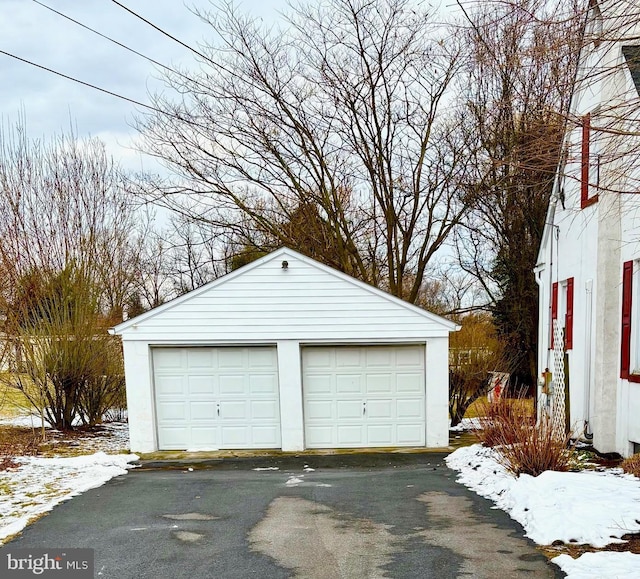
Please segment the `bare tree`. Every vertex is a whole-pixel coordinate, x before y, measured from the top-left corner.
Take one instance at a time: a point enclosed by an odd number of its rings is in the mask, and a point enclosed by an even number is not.
[[[176,100],[155,95],[153,105],[163,112],[139,120],[148,152],[162,159],[179,177],[179,186],[147,189],[148,197],[165,206],[224,229],[238,248],[288,245],[306,252],[323,247],[315,255],[346,272],[412,302],[417,300],[428,263],[463,216],[467,205],[458,188],[466,170],[461,156],[466,144],[450,104],[449,91],[461,61],[461,47],[424,7],[405,0],[331,0],[323,5],[294,7],[283,29],[267,30],[225,5],[214,13],[198,13],[221,43],[203,47],[198,71],[166,75],[166,81],[175,92]],[[290,227],[302,214],[313,214],[314,230],[301,239],[299,227]]]
[[[23,125],[19,124],[15,128],[0,132],[0,265],[4,273],[7,294],[26,273],[37,271],[49,274],[62,271],[71,263],[85,276],[101,288],[100,298],[101,306],[114,322],[122,321],[122,309],[127,293],[133,288],[141,239],[136,233],[137,216],[128,199],[127,182],[106,154],[103,143],[94,139],[81,142],[73,136],[60,135],[47,142],[28,140]]]
[[[14,374],[1,374],[7,385],[18,388],[52,425],[64,429],[72,428],[77,419],[90,424],[100,421],[106,405],[123,397],[123,375],[121,345],[105,334],[109,325],[122,320],[124,306],[135,286],[141,235],[136,229],[136,216],[127,199],[126,181],[107,156],[102,144],[95,140],[80,142],[72,136],[59,136],[47,142],[29,140],[19,124],[15,129],[0,133],[0,266],[3,273],[0,303],[6,340],[12,343],[19,353]]]
[[[173,295],[181,295],[205,284],[228,272],[225,256],[225,248],[220,236],[212,226],[205,222],[192,220],[183,215],[173,215],[170,228],[164,232],[164,244],[169,248],[165,265],[168,277],[173,286]]]
[[[463,30],[470,50],[461,94],[465,104],[465,130],[476,137],[476,147],[470,159],[470,179],[466,188],[473,206],[457,239],[461,265],[483,284],[500,335],[520,354],[520,366],[516,371],[521,379],[530,384],[535,380],[536,370],[538,288],[533,273],[555,175],[561,156],[563,139],[581,39],[582,20],[579,4],[541,0],[515,0],[511,2],[481,2],[463,6],[466,22]]]

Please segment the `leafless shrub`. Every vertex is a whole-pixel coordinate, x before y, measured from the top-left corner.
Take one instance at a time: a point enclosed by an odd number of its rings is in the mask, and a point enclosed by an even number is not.
[[[631,474],[639,478],[640,478],[640,453],[638,453],[624,460],[621,464],[622,469],[626,473]]]
[[[568,471],[572,462],[573,450],[570,434],[558,434],[549,417],[545,415],[539,418],[537,422],[528,406],[522,403],[522,399],[503,399],[496,403],[489,405],[485,416],[479,419],[482,427],[475,435],[485,445],[494,447],[503,466],[515,475],[526,474],[537,476],[546,470],[561,471]]]

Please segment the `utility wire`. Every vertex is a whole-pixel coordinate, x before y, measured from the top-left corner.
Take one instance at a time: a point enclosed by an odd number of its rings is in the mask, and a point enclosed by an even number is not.
[[[162,110],[150,105],[103,88],[39,64],[0,49],[0,53],[27,64],[71,81],[136,105],[152,111],[161,115],[171,117],[179,121],[204,130],[209,130],[210,128],[192,119],[185,118],[168,110]]]
[[[174,69],[144,54],[139,52],[124,44],[100,32],[65,14],[37,0],[31,0],[35,3],[51,11],[81,27],[101,37],[146,60],[172,73],[182,76],[185,76]]]
[[[152,106],[119,94],[73,77],[23,58],[0,49],[0,53],[30,65],[74,82],[80,84],[134,104],[163,114],[167,114],[166,111],[162,111]]]
[[[210,62],[212,60],[200,52],[179,39],[164,30],[147,19],[140,15],[117,0],[110,0],[114,3],[135,17],[139,19],[159,32],[192,52],[206,61]]]

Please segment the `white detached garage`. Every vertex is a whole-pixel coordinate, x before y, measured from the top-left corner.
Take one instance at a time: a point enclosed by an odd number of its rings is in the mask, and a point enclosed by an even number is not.
[[[335,448],[423,446],[435,447],[448,445],[448,335],[458,327],[451,322],[405,302],[291,250],[284,248],[172,301],[113,328],[123,339],[131,445],[132,451],[240,449],[278,449],[293,451],[309,448]]]

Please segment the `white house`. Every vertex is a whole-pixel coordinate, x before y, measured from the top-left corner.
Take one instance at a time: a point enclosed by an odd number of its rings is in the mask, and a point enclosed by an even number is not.
[[[640,451],[640,248],[640,48],[640,21],[637,2],[628,0],[591,1],[565,140],[565,155],[557,174],[556,185],[549,208],[536,271],[540,292],[540,312],[538,365],[541,373],[547,368],[554,371],[552,327],[554,319],[563,328],[568,380],[570,426],[602,452],[617,452],[624,456]],[[558,396],[562,387],[556,374],[552,396]],[[546,401],[541,389],[539,400]]]
[[[131,446],[133,451],[272,448],[293,451],[312,448],[428,446],[439,447],[448,445],[448,333],[457,329],[457,325],[290,250],[284,248],[172,301],[115,327],[112,331],[123,338]]]

